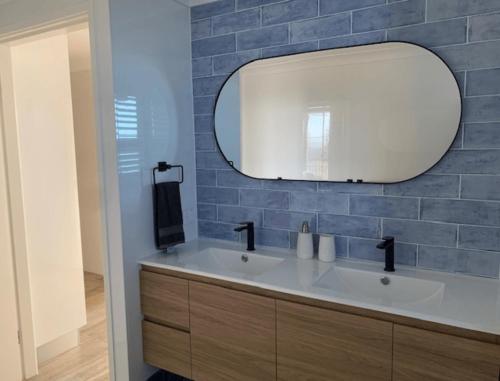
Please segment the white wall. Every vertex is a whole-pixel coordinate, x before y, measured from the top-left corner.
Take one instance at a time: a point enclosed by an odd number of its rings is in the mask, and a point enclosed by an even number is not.
[[[83,265],[84,271],[103,275],[103,259],[101,251],[102,234],[99,181],[97,155],[97,141],[95,123],[94,101],[92,89],[92,74],[90,68],[89,42],[88,29],[68,33],[70,58],[71,84],[75,141],[79,201],[82,243]]]
[[[96,110],[99,150],[99,174],[102,187],[103,233],[105,237],[103,244],[105,252],[104,260],[106,297],[108,316],[108,328],[111,378],[125,381],[129,379],[128,366],[128,344],[126,326],[124,279],[123,267],[121,219],[116,158],[116,140],[114,128],[107,128],[114,125],[113,95],[109,1],[97,0],[12,0],[8,2],[0,2],[0,41],[5,42],[22,33],[35,29],[40,31],[52,29],[54,22],[72,20],[76,17],[87,14],[91,33],[95,105]],[[13,242],[16,252],[16,275],[22,275],[24,281],[18,291],[20,300],[19,307],[22,312],[20,319],[23,332],[23,342],[34,342],[31,321],[31,311],[27,271],[25,266],[24,233],[23,229],[16,229],[13,233]],[[23,346],[24,370],[28,378],[36,374],[36,352],[27,346]],[[16,189],[20,184],[15,151],[11,146],[7,146],[8,156],[8,170],[9,180],[13,180]],[[10,194],[10,202],[15,201],[14,205],[17,211],[23,205],[16,194]],[[11,125],[14,118],[9,107],[9,120]],[[17,214],[11,218],[17,221]],[[10,136],[11,140],[16,140],[15,136]]]
[[[153,227],[151,169],[161,160],[185,165],[185,181],[181,188],[186,239],[193,239],[197,233],[195,187],[194,136],[192,100],[190,52],[189,9],[173,1],[141,0],[110,0],[113,64],[113,78],[116,107],[118,160],[120,184],[120,197],[122,217],[123,250],[125,271],[127,320],[130,373],[130,380],[144,380],[152,370],[144,365],[142,356],[141,315],[140,309],[138,259],[155,252]],[[124,121],[119,111],[126,111],[132,120]],[[176,172],[166,175],[176,177]]]
[[[38,347],[79,328],[86,323],[80,229],[72,114],[67,38],[64,33],[46,38],[20,44],[12,47],[12,67],[18,131],[22,189],[31,290],[35,343]]]
[[[0,352],[0,379],[11,381],[20,381],[22,378],[21,357],[20,348],[17,335],[18,325],[17,307],[14,272],[13,255],[11,240],[9,208],[7,192],[7,184],[4,146],[3,141],[2,126],[4,122],[2,108],[0,101],[0,304],[2,307],[2,312],[0,315],[0,335],[1,339]],[[4,65],[2,61],[9,56],[8,48],[0,47],[0,66]],[[0,93],[5,90],[3,83],[0,78]]]
[[[71,72],[71,79],[75,136],[76,159],[77,169],[79,200],[82,241],[83,265],[84,271],[103,275],[103,260],[101,250],[102,236],[100,198],[98,171],[96,135],[94,113],[92,87],[92,73],[88,71]]]

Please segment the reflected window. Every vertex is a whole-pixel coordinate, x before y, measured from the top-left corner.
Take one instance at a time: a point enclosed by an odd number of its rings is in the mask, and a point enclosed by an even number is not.
[[[134,173],[139,172],[141,167],[139,151],[137,147],[138,141],[138,119],[137,98],[129,95],[128,97],[115,99],[116,138],[120,146],[118,157],[118,169],[121,174]]]
[[[305,133],[306,149],[305,155],[306,163],[306,176],[310,178],[319,178],[323,179],[328,178],[329,140],[330,142],[330,108],[327,106],[321,106],[317,107],[310,107],[307,114]]]
[[[136,97],[130,96],[122,99],[115,99],[115,109],[116,131],[116,137],[118,140],[127,139],[137,139],[138,135],[138,124],[137,105],[137,101]]]
[[[120,153],[118,156],[118,166],[119,172],[123,174],[139,172],[140,170],[140,156],[138,152],[132,152],[128,153]]]

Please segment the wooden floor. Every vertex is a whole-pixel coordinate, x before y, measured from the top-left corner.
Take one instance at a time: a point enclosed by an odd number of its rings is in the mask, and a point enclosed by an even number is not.
[[[46,362],[39,367],[39,374],[28,381],[100,381],[109,380],[107,349],[106,324],[106,313],[104,295],[104,289],[102,277],[89,273],[85,273],[85,282],[87,317],[87,323],[80,331],[80,345],[76,348],[64,353],[53,359]]]

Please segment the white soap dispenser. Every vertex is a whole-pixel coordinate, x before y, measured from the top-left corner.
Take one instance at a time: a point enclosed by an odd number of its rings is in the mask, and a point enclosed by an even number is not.
[[[313,239],[312,234],[310,231],[308,222],[304,221],[302,225],[301,230],[298,234],[297,243],[297,257],[301,259],[313,259]]]

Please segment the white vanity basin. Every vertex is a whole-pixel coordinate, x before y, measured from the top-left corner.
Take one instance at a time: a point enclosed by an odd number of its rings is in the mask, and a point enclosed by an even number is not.
[[[184,262],[188,265],[195,264],[206,269],[222,270],[247,276],[257,276],[269,271],[284,260],[283,258],[278,258],[256,254],[250,252],[215,248],[208,248],[201,251],[195,258],[191,258],[193,262],[189,264],[190,260],[189,256]]]
[[[441,304],[443,298],[445,286],[443,282],[439,282],[396,275],[392,273],[382,273],[339,267],[334,267],[313,284],[313,287],[338,291],[343,294],[356,298],[379,303],[386,305],[400,305],[425,304],[429,306]]]
[[[383,272],[383,264],[340,260],[333,263],[325,263],[314,259],[310,260],[297,259],[295,251],[258,247],[255,252],[247,252],[242,243],[200,239],[175,248],[173,252],[155,254],[141,260],[141,265],[150,266],[262,288],[282,293],[379,311],[478,331],[500,334],[500,282],[496,279],[489,279],[458,274],[451,274],[406,267],[397,265],[395,273]],[[386,276],[390,284],[384,285],[380,280]],[[242,261],[242,255],[246,256]]]

